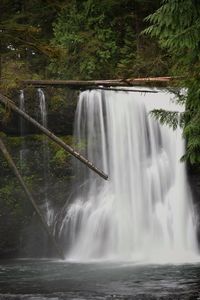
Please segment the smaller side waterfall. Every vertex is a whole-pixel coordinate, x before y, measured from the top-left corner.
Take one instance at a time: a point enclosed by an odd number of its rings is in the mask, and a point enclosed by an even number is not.
[[[24,91],[22,90],[20,90],[19,103],[20,109],[23,111],[25,111],[25,102]],[[24,119],[22,118],[20,118],[20,132],[22,136],[24,133]]]
[[[49,167],[49,152],[48,141],[46,136],[44,136],[43,139],[43,167],[44,187],[44,209],[46,217],[46,220],[49,225],[52,223],[52,210],[50,209],[50,205],[48,197],[48,191],[47,193],[48,187]],[[45,95],[42,89],[40,88],[39,87],[37,91],[38,93],[39,104],[40,112],[41,122],[43,126],[47,128],[47,109]]]
[[[38,88],[38,89],[39,105],[41,117],[41,121],[43,126],[46,127],[47,127],[47,111],[46,102],[45,95],[42,89],[40,88]]]

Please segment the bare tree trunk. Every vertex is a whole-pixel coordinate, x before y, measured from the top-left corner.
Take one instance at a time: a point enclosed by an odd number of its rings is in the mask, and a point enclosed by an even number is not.
[[[7,150],[1,138],[0,139],[0,148],[10,167],[13,171],[15,175],[20,183],[23,189],[36,212],[41,222],[51,241],[54,246],[54,247],[57,252],[57,253],[61,259],[65,259],[63,251],[57,243],[51,231],[39,209],[35,201],[27,187],[15,164],[11,156]]]
[[[23,111],[16,106],[13,101],[1,94],[0,95],[0,102],[6,106],[7,106],[21,116],[36,127],[41,131],[47,136],[60,146],[66,151],[68,152],[78,159],[92,170],[98,174],[100,176],[106,180],[108,179],[108,175],[93,165],[93,163],[88,160],[70,146],[66,144],[59,138],[39,123]]]

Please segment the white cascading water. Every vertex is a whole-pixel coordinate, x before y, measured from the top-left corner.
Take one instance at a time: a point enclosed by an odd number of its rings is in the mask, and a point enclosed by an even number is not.
[[[45,95],[42,89],[40,88],[38,88],[37,92],[38,90],[39,104],[39,105],[41,117],[42,125],[47,128],[47,113],[46,102]]]
[[[158,90],[158,93],[142,93],[142,87],[141,92],[105,91],[100,90],[84,91],[80,95],[76,113],[75,134],[77,140],[86,149],[82,153],[99,168],[109,174],[109,181],[104,181],[77,161],[75,168],[80,180],[80,187],[78,187],[62,223],[61,229],[66,235],[66,243],[70,245],[66,255],[69,260],[85,261],[98,260],[125,260],[149,262],[184,262],[196,259],[198,253],[196,236],[195,219],[191,195],[186,176],[185,164],[180,162],[180,158],[184,153],[185,145],[180,128],[175,131],[166,126],[162,126],[148,114],[152,109],[159,108],[170,110],[183,111],[183,108],[171,100],[174,96],[164,91]]]
[[[19,106],[22,111],[25,111],[25,102],[24,91],[22,90],[20,90],[19,102]],[[24,130],[24,126],[23,122],[24,120],[22,117],[20,120],[20,132],[22,136]]]
[[[44,209],[47,223],[50,225],[52,221],[53,214],[53,210],[50,207],[50,203],[49,203],[47,191],[48,187],[48,182],[49,162],[49,154],[48,141],[46,136],[44,136],[43,139],[43,166],[44,186]],[[44,127],[47,128],[47,111],[45,95],[42,89],[38,87],[37,92],[38,92],[39,104],[41,118],[41,122]]]

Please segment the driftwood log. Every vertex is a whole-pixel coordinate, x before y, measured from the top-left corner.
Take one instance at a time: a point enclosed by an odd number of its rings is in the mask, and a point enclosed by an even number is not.
[[[8,107],[26,120],[32,124],[37,128],[43,133],[60,146],[66,151],[68,152],[75,157],[100,176],[106,180],[108,179],[108,175],[96,167],[95,167],[93,163],[91,162],[70,146],[65,143],[58,137],[31,117],[26,113],[17,107],[12,100],[1,94],[0,95],[0,103],[1,103]]]

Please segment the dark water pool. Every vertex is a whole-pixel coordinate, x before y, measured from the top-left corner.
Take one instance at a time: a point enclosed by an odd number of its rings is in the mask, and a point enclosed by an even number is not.
[[[175,299],[186,300],[200,299],[200,264],[189,265],[160,265],[141,265],[101,263],[86,264],[74,263],[66,263],[50,260],[10,260],[8,261],[0,261],[0,299],[19,299],[42,300],[49,299],[54,300],[63,299],[82,300],[86,299],[97,300],[138,299],[136,300],[168,299],[173,300]]]

